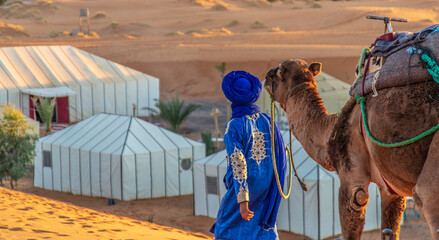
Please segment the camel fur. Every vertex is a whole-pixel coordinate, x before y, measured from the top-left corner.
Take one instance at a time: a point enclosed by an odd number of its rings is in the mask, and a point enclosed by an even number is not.
[[[359,104],[352,98],[347,102],[340,115],[328,114],[318,93],[314,77],[321,72],[321,63],[308,64],[302,60],[287,60],[269,71],[266,77],[265,88],[287,113],[290,128],[311,158],[328,170],[337,172],[340,178],[339,207],[343,239],[347,240],[360,239],[365,221],[365,212],[369,198],[368,188],[371,181],[377,184],[381,193],[382,229],[388,228],[394,231],[390,239],[399,240],[400,224],[405,206],[405,197],[412,196],[429,225],[433,239],[439,240],[437,230],[439,226],[439,177],[439,133],[434,133],[412,144],[401,147],[389,148],[378,146],[370,140],[366,133]],[[439,103],[428,97],[425,89],[428,89],[430,94],[438,94],[436,83],[430,82],[382,89],[378,97],[366,96],[366,113],[370,131],[375,138],[386,143],[394,143],[414,137],[438,124],[439,120]]]

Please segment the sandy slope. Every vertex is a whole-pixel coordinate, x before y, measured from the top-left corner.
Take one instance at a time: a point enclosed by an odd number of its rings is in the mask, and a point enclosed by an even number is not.
[[[189,232],[168,227],[161,226],[156,224],[108,214],[40,197],[3,188],[0,188],[0,239],[10,240],[17,239],[42,239],[46,238],[57,239],[164,239],[211,239],[203,234]]]
[[[213,218],[201,216],[193,216],[193,196],[189,195],[177,197],[139,200],[123,202],[118,202],[114,205],[108,207],[106,198],[95,198],[48,190],[33,187],[32,177],[26,177],[19,181],[18,190],[30,194],[28,195],[0,188],[0,201],[5,203],[0,206],[0,238],[11,239],[24,239],[27,235],[31,239],[41,239],[45,237],[52,237],[56,239],[69,239],[69,236],[58,236],[62,234],[76,234],[84,230],[81,226],[86,225],[92,226],[79,234],[90,234],[87,239],[107,239],[110,234],[113,239],[129,239],[128,235],[113,235],[130,232],[130,234],[143,234],[155,228],[159,229],[161,238],[169,233],[184,233],[174,239],[191,239],[190,237],[201,237],[205,236],[214,237],[208,231],[214,222]],[[404,224],[401,231],[401,240],[426,239],[430,238],[428,227],[424,220],[414,221],[417,217]],[[295,234],[279,231],[280,240],[304,240],[303,236]],[[379,230],[363,233],[362,240],[374,240],[379,239]],[[146,239],[139,237],[142,235],[134,235],[132,239]],[[185,236],[186,231],[194,232],[193,235]],[[115,232],[118,228],[125,232]],[[47,200],[39,197],[52,199],[57,201]],[[154,221],[154,224],[144,221]],[[136,227],[143,229],[139,232]],[[145,238],[149,239],[161,239],[159,238]],[[107,222],[112,222],[110,227]],[[128,227],[127,223],[133,225]],[[67,224],[72,221],[74,224]],[[156,224],[169,227],[162,227]]]

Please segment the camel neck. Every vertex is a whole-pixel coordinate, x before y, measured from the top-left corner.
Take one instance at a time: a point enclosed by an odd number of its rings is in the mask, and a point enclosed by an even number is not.
[[[336,114],[328,114],[313,82],[309,83],[306,83],[294,90],[287,100],[285,108],[287,114],[290,127],[294,135],[302,145],[309,156],[326,169],[331,171],[335,170],[331,163],[328,152],[328,142],[337,119]]]

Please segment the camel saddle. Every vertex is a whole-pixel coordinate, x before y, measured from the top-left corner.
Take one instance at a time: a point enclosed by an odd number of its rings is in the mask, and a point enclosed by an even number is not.
[[[434,56],[439,56],[439,25],[433,25],[415,33],[389,33],[378,38],[373,45],[371,53],[364,60],[364,67],[369,61],[369,66],[362,69],[362,73],[367,68],[366,77],[357,77],[350,90],[349,94],[353,96],[357,94],[366,96],[368,94],[374,92],[374,96],[377,96],[379,90],[392,87],[406,86],[417,83],[429,81],[434,79],[427,70],[425,62],[421,59],[421,55],[425,53],[438,63],[439,62]]]

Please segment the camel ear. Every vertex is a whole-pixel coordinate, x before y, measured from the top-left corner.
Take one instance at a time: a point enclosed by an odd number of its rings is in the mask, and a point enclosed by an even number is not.
[[[313,62],[309,67],[310,72],[312,73],[313,77],[315,77],[321,73],[322,64],[318,62]]]

